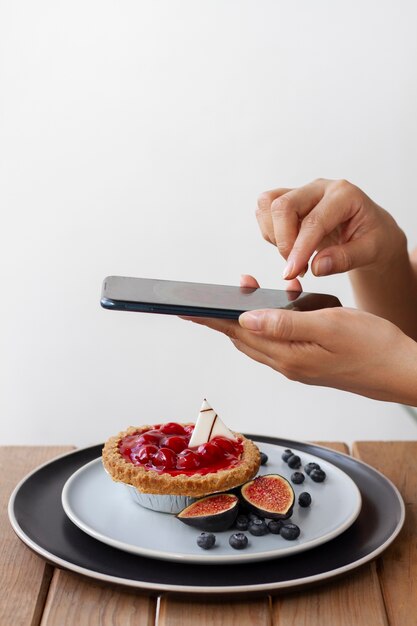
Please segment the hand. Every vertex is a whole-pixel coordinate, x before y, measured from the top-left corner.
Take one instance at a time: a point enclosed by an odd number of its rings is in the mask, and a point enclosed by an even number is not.
[[[247,312],[241,315],[238,322],[211,318],[191,318],[194,322],[205,325],[227,335],[238,349],[249,357],[274,369],[292,380],[308,384],[332,387],[380,400],[400,402],[417,405],[417,392],[415,384],[417,377],[417,344],[404,334],[392,323],[374,315],[352,309],[336,308],[304,312],[284,310],[262,310]],[[241,282],[242,287],[259,287],[254,277],[245,276]]]
[[[296,189],[281,188],[263,193],[258,200],[257,219],[264,239],[277,246],[279,252],[288,261],[283,276],[289,280],[303,274],[313,254],[318,251],[312,262],[312,271],[317,276],[334,274],[358,268],[377,269],[381,271],[390,264],[399,252],[406,251],[406,237],[390,214],[376,204],[357,187],[344,180],[335,181],[322,179],[317,179],[311,183]]]

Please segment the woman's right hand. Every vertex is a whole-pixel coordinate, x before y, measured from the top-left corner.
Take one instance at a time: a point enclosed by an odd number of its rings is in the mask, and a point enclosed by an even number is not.
[[[277,247],[279,252],[288,261],[283,276],[289,280],[303,274],[312,256],[317,251],[311,264],[312,273],[318,276],[340,273],[359,268],[374,270],[382,272],[399,256],[403,255],[407,248],[406,237],[390,214],[375,203],[357,187],[344,180],[335,180],[318,179],[302,187],[293,189],[277,189],[262,193],[258,200],[257,220],[264,238]]]

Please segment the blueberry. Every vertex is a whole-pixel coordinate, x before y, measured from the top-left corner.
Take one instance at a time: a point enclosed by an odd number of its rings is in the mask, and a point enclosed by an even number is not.
[[[268,526],[270,533],[275,534],[280,534],[280,531],[283,524],[282,520],[276,520],[274,519],[269,521]]]
[[[259,520],[263,519],[262,517],[258,515],[253,513],[249,513],[248,517],[250,522],[255,520]]]
[[[281,528],[280,533],[283,538],[287,540],[293,540],[297,539],[300,534],[300,529],[297,525],[290,523],[286,524],[284,524]]]
[[[292,454],[288,459],[287,461],[288,465],[291,469],[298,469],[301,465],[301,460],[299,456],[297,455]]]
[[[321,469],[313,469],[310,474],[310,478],[315,482],[321,483],[325,480],[326,476],[325,472]]]
[[[251,534],[257,536],[262,536],[268,533],[268,527],[265,521],[266,520],[258,519],[256,520],[252,520],[249,524],[248,529]]]
[[[321,469],[319,465],[320,464],[318,464],[314,462],[307,463],[304,467],[305,472],[309,475],[313,469]]]
[[[305,478],[304,474],[301,472],[295,471],[291,476],[291,481],[295,484],[300,484],[304,482]]]
[[[235,527],[239,530],[248,530],[249,520],[248,516],[244,515],[239,515],[236,520],[235,523]]]
[[[262,466],[266,464],[268,461],[268,457],[264,452],[260,452],[261,461],[260,463]]]
[[[230,536],[229,541],[230,546],[235,549],[242,549],[246,548],[248,544],[248,540],[247,536],[243,533],[235,533]]]
[[[214,546],[216,539],[215,535],[212,533],[202,532],[197,538],[197,545],[201,548],[206,550],[210,549]]]
[[[286,462],[287,462],[289,457],[293,455],[293,454],[292,450],[286,448],[282,454],[281,458]]]
[[[307,492],[301,492],[298,498],[298,502],[300,506],[304,508],[309,507],[312,501],[311,495]]]

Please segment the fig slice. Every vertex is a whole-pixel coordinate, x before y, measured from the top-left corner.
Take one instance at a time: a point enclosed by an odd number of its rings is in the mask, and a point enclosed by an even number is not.
[[[221,493],[207,496],[196,501],[189,505],[176,516],[179,520],[186,524],[205,531],[213,532],[226,530],[232,526],[237,516],[238,512],[239,500],[237,496],[229,493]]]
[[[257,477],[241,486],[241,497],[250,510],[260,516],[272,519],[287,519],[291,516],[294,504],[295,498],[294,492],[290,483],[282,476],[278,474],[268,474]]]

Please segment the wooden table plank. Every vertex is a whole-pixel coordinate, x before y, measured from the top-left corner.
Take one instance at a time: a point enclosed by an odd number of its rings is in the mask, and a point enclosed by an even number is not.
[[[313,443],[324,447],[329,448],[338,452],[346,454],[349,454],[349,448],[345,443],[339,442],[313,442]]]
[[[388,624],[383,600],[376,571],[375,564],[369,564],[344,578],[328,583],[324,586],[274,599],[272,616],[274,626],[353,626],[387,626]]]
[[[358,442],[354,444],[353,449],[354,456],[373,466],[384,474],[397,486],[403,497],[406,508],[406,517],[403,529],[395,541],[381,556],[377,562],[377,569],[390,625],[395,626],[415,626],[417,622],[417,441],[407,441],[405,442]]]
[[[310,590],[297,592],[282,596],[273,599],[272,608],[272,622],[274,626],[353,626],[384,626],[388,623],[378,579],[374,564],[369,564],[346,577]],[[348,453],[348,448],[345,444],[324,442],[319,444],[339,452]]]
[[[21,624],[27,626],[35,626],[39,623],[52,573],[52,567],[35,555],[17,538],[10,525],[7,514],[7,506],[10,495],[18,482],[34,468],[60,454],[69,451],[72,447],[40,447],[9,446],[0,448],[0,550],[1,557],[0,584],[1,593],[0,612],[0,626],[7,626],[13,624]]]
[[[100,584],[69,572],[66,572],[56,569],[52,580],[44,610],[41,626],[57,626],[77,624],[84,626],[155,626],[156,599],[112,585]]]
[[[156,626],[254,626],[270,626],[271,622],[270,613],[270,602],[268,597],[258,600],[240,600],[217,602],[205,601],[201,599],[197,601],[175,599],[168,596],[160,598],[160,604]]]

